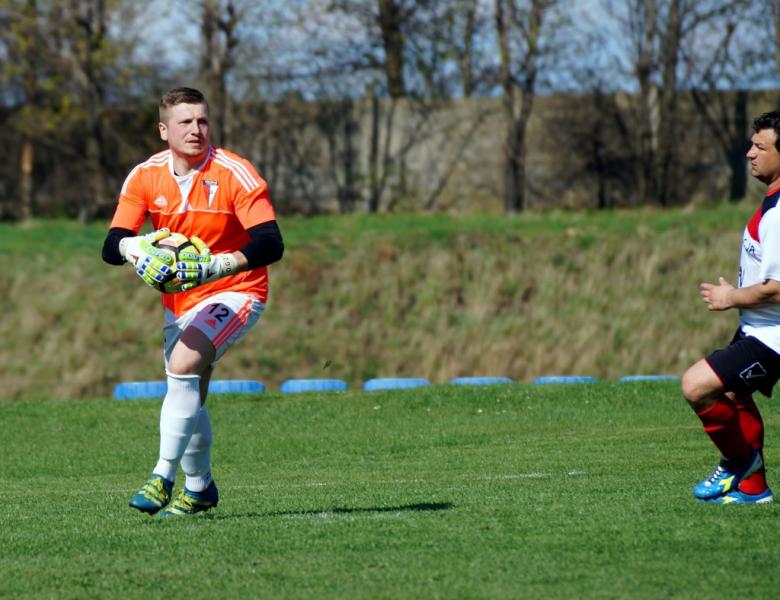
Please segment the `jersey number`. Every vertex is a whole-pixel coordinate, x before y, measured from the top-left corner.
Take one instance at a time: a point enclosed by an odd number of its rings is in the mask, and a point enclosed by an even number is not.
[[[216,304],[211,306],[208,312],[219,322],[223,322],[223,319],[230,314],[228,308],[220,304]]]

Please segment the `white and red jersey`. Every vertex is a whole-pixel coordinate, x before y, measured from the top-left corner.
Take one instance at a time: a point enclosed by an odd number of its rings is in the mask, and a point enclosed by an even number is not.
[[[738,287],[748,287],[770,279],[780,281],[780,206],[780,187],[768,191],[764,200],[747,224],[743,234],[738,283]],[[740,324],[744,333],[754,337],[776,352],[780,354],[780,304],[773,304],[757,308],[740,309]]]
[[[172,152],[167,150],[154,155],[131,171],[124,182],[111,226],[129,229],[137,233],[148,217],[155,229],[166,227],[172,231],[201,238],[209,247],[213,254],[235,252],[251,240],[246,229],[276,219],[269,197],[267,184],[248,161],[233,153],[218,147],[211,147],[202,165],[189,175],[181,177],[174,174]],[[205,298],[219,292],[228,291],[253,294],[264,304],[268,293],[268,275],[265,266],[229,276],[178,294],[162,294],[163,305],[179,316]]]

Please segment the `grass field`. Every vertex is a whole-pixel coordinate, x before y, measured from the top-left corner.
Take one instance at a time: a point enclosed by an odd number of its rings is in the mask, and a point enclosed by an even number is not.
[[[135,513],[125,505],[155,461],[159,401],[72,400],[0,402],[0,432],[3,456],[0,483],[0,598],[124,598],[150,596],[209,598],[696,598],[708,597],[777,598],[780,588],[777,507],[721,507],[694,502],[689,488],[713,466],[717,456],[672,382],[604,383],[576,385],[440,386],[406,391],[313,395],[215,396],[210,403],[215,432],[214,473],[223,497],[218,508],[197,517],[163,520]],[[766,420],[769,481],[777,483],[780,471],[773,462],[780,431],[780,412],[775,401],[760,402]]]

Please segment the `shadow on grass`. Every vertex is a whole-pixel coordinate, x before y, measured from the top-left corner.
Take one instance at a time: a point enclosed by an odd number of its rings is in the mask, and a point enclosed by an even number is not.
[[[314,516],[345,515],[367,513],[391,513],[409,511],[415,512],[438,511],[449,510],[455,506],[449,502],[439,503],[417,503],[397,506],[383,507],[337,507],[326,509],[318,509],[294,511],[280,511],[247,513],[230,515],[223,515],[207,513],[203,517],[215,520],[221,519],[259,517]]]

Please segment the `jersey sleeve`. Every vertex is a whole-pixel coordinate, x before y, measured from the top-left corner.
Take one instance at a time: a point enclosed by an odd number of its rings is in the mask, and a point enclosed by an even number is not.
[[[252,173],[252,178],[256,184],[251,190],[241,187],[234,201],[234,210],[237,218],[245,229],[267,222],[276,220],[275,212],[271,203],[267,183],[257,173],[252,164],[245,160],[244,166]]]
[[[769,279],[780,281],[780,209],[774,208],[766,213],[762,219],[760,225],[761,253],[762,251],[760,277],[761,281],[765,281]]]
[[[147,218],[147,204],[144,197],[143,188],[142,173],[137,169],[130,173],[124,183],[118,199],[118,204],[110,226],[112,228],[118,227],[130,230],[137,233]]]

